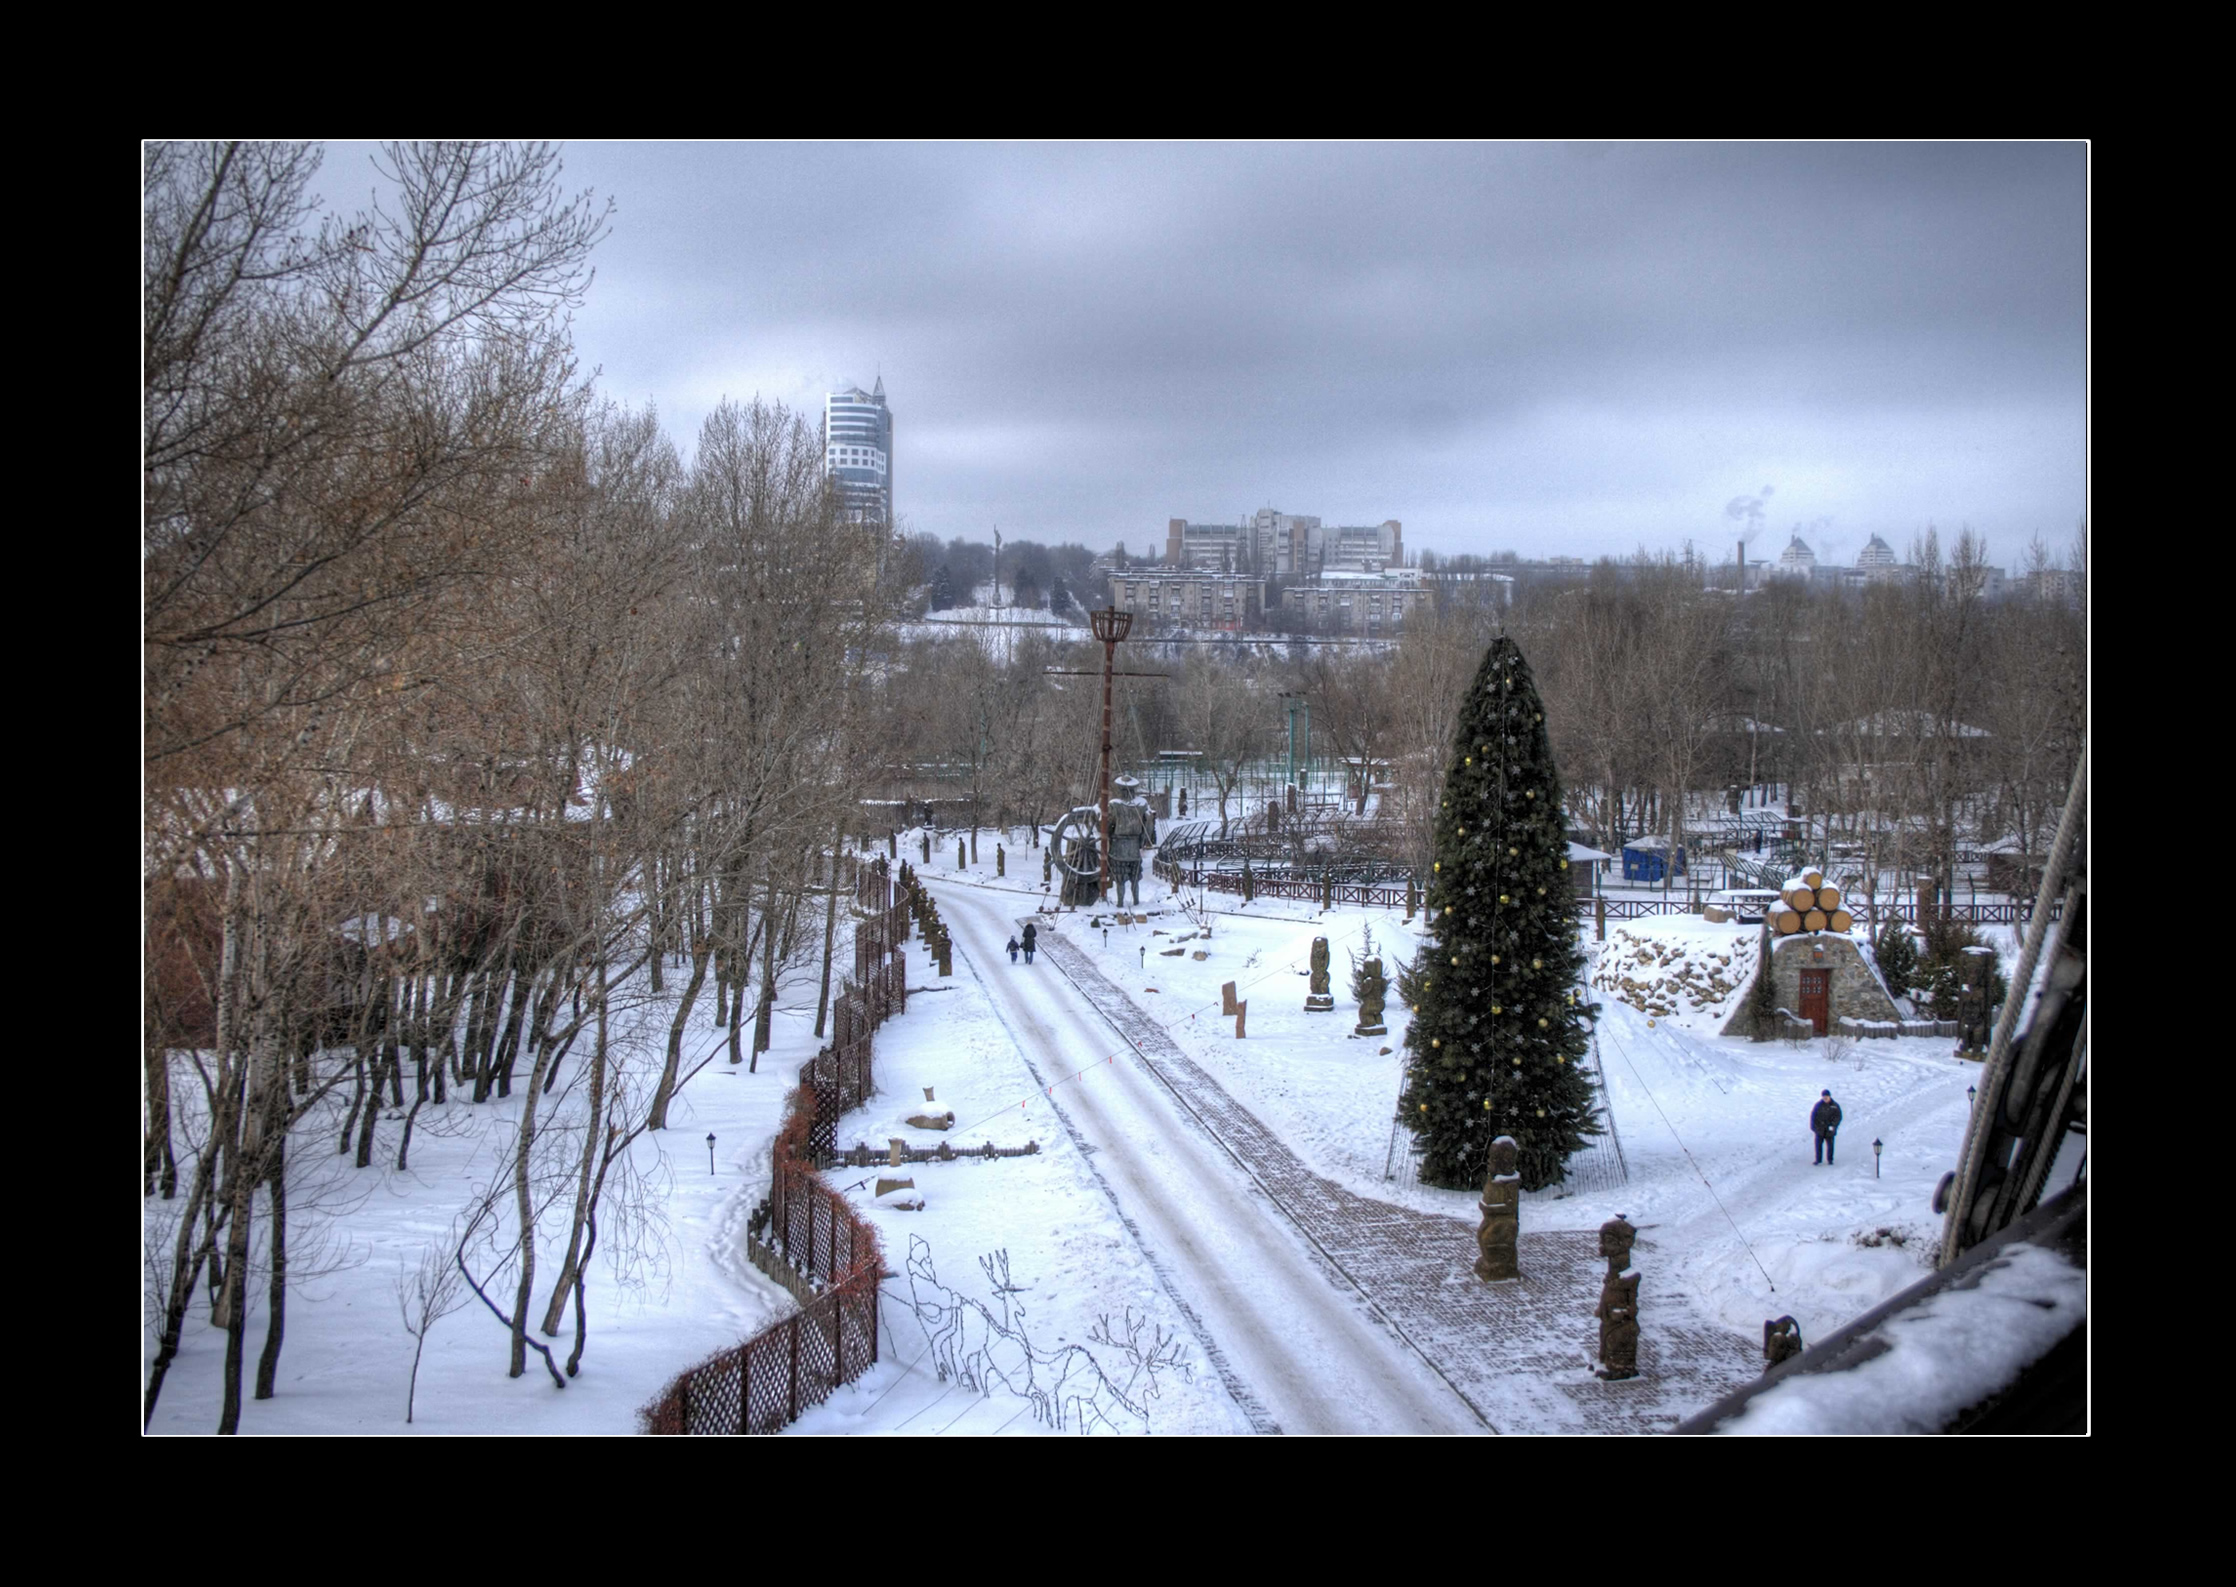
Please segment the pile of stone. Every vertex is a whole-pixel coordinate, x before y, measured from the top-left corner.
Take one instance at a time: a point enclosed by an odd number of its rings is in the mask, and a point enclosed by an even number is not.
[[[1683,1011],[1701,1012],[1727,1002],[1747,983],[1754,962],[1737,944],[1720,951],[1701,946],[1665,942],[1619,930],[1614,940],[1602,952],[1591,985],[1650,1017],[1667,1017]]]

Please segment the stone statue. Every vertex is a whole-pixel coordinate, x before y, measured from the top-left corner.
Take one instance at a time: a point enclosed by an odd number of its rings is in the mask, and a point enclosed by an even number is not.
[[[1502,1135],[1493,1142],[1485,1185],[1479,1204],[1483,1217],[1476,1237],[1480,1255],[1473,1268],[1477,1276],[1486,1282],[1518,1278],[1519,1194],[1518,1145],[1512,1137]]]
[[[1311,972],[1310,991],[1305,1006],[1306,1012],[1332,1011],[1335,1005],[1330,989],[1330,951],[1328,939],[1324,937],[1315,937],[1311,952]]]
[[[1766,1374],[1781,1363],[1802,1353],[1804,1345],[1796,1320],[1789,1315],[1764,1322],[1764,1370]]]
[[[1366,1036],[1387,1034],[1387,1027],[1383,1020],[1387,984],[1379,958],[1368,958],[1362,966],[1360,1010],[1355,1035]]]
[[[1140,797],[1138,781],[1130,776],[1121,776],[1113,780],[1113,792],[1109,807],[1110,867],[1113,886],[1113,901],[1123,905],[1127,897],[1127,884],[1131,884],[1133,905],[1139,906],[1143,848],[1155,844],[1155,815],[1144,798]]]
[[[1608,1265],[1595,1315],[1599,1318],[1599,1357],[1602,1364],[1595,1375],[1611,1381],[1637,1377],[1639,1272],[1626,1270],[1637,1231],[1620,1214],[1600,1227],[1600,1250]]]

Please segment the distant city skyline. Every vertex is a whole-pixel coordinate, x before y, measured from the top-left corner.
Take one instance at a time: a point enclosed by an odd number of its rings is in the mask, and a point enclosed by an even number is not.
[[[1826,561],[1850,561],[1875,533],[1901,553],[1926,525],[1973,527],[2008,566],[2037,533],[2062,550],[2087,506],[2088,146],[2080,144],[830,144],[573,144],[565,178],[618,204],[575,335],[606,396],[658,411],[688,457],[705,414],[723,397],[780,399],[816,423],[827,394],[880,374],[909,420],[894,457],[900,527],[938,535],[1157,546],[1170,519],[1227,523],[1269,507],[1348,524],[1403,519],[1409,552],[1601,556],[1694,547],[1718,562],[1751,529],[1750,557],[1774,557],[1797,530]],[[359,147],[335,147],[320,183],[334,207],[353,207],[371,184]]]

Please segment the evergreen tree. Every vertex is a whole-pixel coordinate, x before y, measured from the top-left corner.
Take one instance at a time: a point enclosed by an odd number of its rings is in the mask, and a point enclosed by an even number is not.
[[[1422,1144],[1422,1180],[1448,1188],[1479,1189],[1494,1138],[1510,1134],[1519,1146],[1522,1185],[1532,1190],[1562,1179],[1566,1159],[1597,1132],[1590,1083],[1581,1068],[1596,1007],[1581,1001],[1585,957],[1577,937],[1559,783],[1541,702],[1519,647],[1503,636],[1493,642],[1461,706],[1435,834],[1436,861],[1427,899],[1432,915],[1429,940],[1400,983],[1415,986],[1402,1116]]]
[[[1890,921],[1883,927],[1874,943],[1874,960],[1889,992],[1896,997],[1906,995],[1918,978],[1918,957],[1908,927],[1899,921]]]
[[[1767,1041],[1778,1033],[1778,1005],[1774,974],[1770,928],[1765,925],[1759,944],[1757,969],[1748,1000],[1754,1040]]]
[[[952,578],[948,567],[943,564],[935,573],[932,581],[927,611],[938,611],[952,608],[955,603]]]

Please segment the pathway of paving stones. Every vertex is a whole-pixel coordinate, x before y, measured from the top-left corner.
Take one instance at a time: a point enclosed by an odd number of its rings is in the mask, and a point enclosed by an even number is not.
[[[1355,1288],[1496,1430],[1515,1433],[1662,1432],[1760,1373],[1754,1342],[1694,1313],[1680,1299],[1654,1291],[1657,1243],[1650,1224],[1636,1242],[1634,1264],[1642,1271],[1640,1377],[1609,1384],[1594,1377],[1597,1325],[1592,1315],[1604,1270],[1593,1232],[1529,1233],[1520,1235],[1521,1278],[1488,1285],[1474,1277],[1474,1223],[1365,1198],[1312,1171],[1070,943],[1046,931],[1041,950],[1131,1043],[1144,1062],[1243,1166],[1304,1235],[1336,1282]]]

